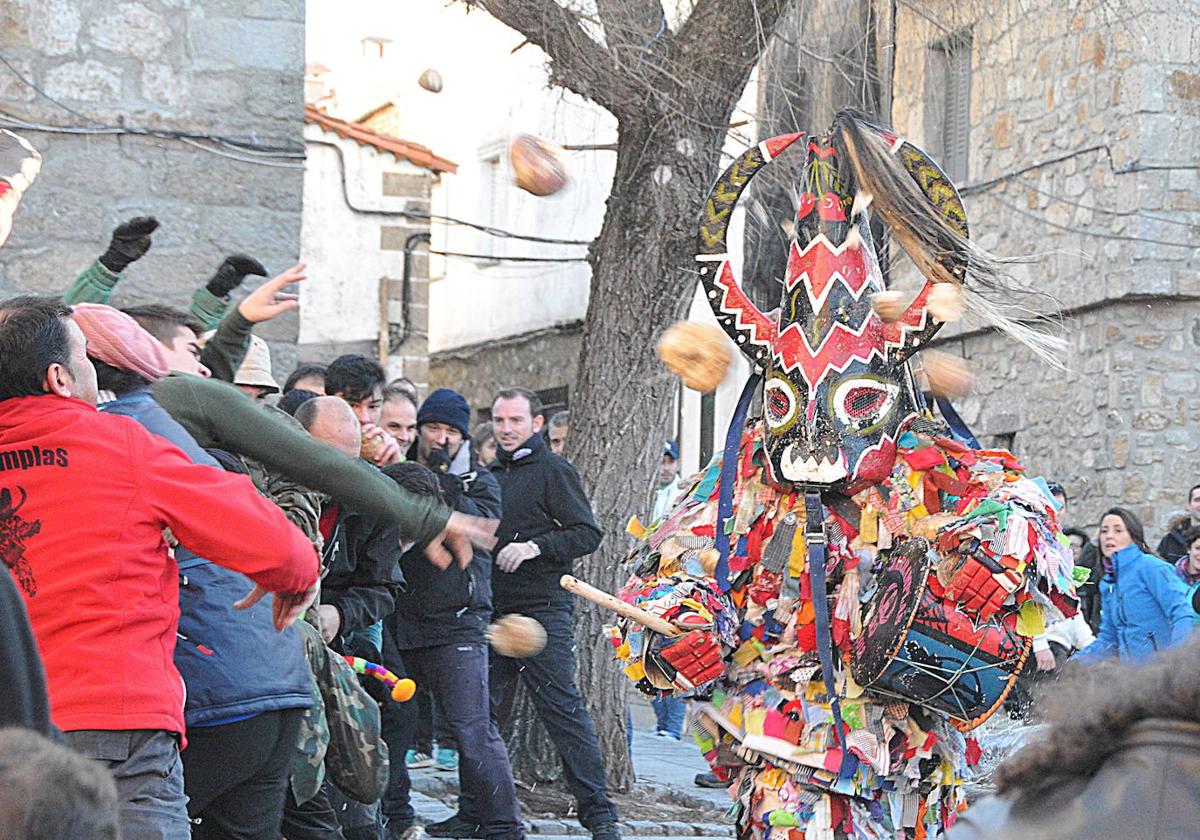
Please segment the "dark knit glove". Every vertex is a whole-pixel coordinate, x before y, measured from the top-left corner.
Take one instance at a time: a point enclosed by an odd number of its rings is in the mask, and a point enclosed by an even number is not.
[[[100,264],[112,272],[118,274],[122,272],[132,263],[143,256],[151,246],[151,235],[160,224],[154,217],[136,217],[115,228],[107,251],[99,257]]]
[[[243,254],[236,254],[226,258],[206,284],[206,288],[214,297],[223,298],[228,296],[230,292],[241,284],[248,275],[266,276],[266,269],[261,263],[253,258]]]

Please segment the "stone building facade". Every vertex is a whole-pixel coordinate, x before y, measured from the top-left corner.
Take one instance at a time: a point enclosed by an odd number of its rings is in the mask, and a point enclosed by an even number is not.
[[[299,353],[304,361],[327,362],[344,353],[357,353],[379,359],[391,377],[406,376],[425,394],[429,381],[429,220],[431,188],[444,175],[452,175],[458,166],[421,145],[372,130],[362,123],[340,119],[309,106],[305,112],[305,139],[308,155],[305,183],[302,255],[314,279],[301,290]]]
[[[1067,370],[1056,370],[1004,337],[964,325],[942,339],[944,349],[967,357],[979,375],[976,393],[960,401],[959,410],[986,442],[1011,446],[1032,471],[1062,482],[1075,500],[1068,522],[1092,525],[1109,505],[1125,505],[1140,515],[1155,542],[1170,515],[1185,507],[1187,489],[1200,480],[1200,145],[1200,2],[1152,0],[1132,4],[1066,3],[1043,0],[962,3],[929,1],[896,5],[892,121],[901,133],[953,168],[981,245],[1002,255],[1029,259],[1017,272],[1047,296],[1033,305],[1061,320]]]
[[[20,291],[58,292],[106,247],[112,227],[131,216],[153,214],[162,222],[149,255],[132,266],[113,299],[118,304],[154,300],[183,305],[229,252],[252,253],[274,273],[294,263],[299,255],[303,166],[304,0],[96,0],[87,3],[56,0],[6,0],[0,4],[0,54],[11,67],[0,64],[0,122],[26,136],[44,155],[41,175],[24,199],[14,231],[0,258],[0,296]],[[296,317],[285,317],[266,325],[262,332],[272,343],[277,370],[287,372],[295,358]],[[53,130],[32,130],[22,124],[40,125]],[[94,133],[68,133],[83,127]]]
[[[583,323],[576,321],[507,338],[445,350],[432,354],[430,361],[430,375],[433,386],[454,388],[462,393],[473,410],[476,422],[490,418],[490,408],[496,393],[502,389],[517,386],[528,388],[538,393],[547,407],[547,421],[557,409],[569,407],[570,392],[577,380],[583,333]]]

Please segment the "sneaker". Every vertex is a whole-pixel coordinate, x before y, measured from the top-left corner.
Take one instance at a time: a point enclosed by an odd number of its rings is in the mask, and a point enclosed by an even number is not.
[[[434,765],[438,771],[457,771],[459,764],[459,758],[457,750],[442,748],[439,747],[436,751],[436,758]]]
[[[411,825],[405,828],[389,825],[387,830],[388,832],[387,836],[388,840],[419,840],[425,836],[423,828],[418,825]]]
[[[662,738],[670,736],[667,731],[659,729],[655,731],[655,737]]]
[[[411,769],[419,769],[433,766],[435,763],[435,759],[427,753],[411,749],[406,752],[405,761],[406,768]]]
[[[694,784],[699,787],[716,789],[729,787],[728,783],[721,781],[713,772],[708,772],[695,775]]]
[[[590,829],[592,840],[621,840],[621,837],[617,822],[605,822],[596,825]]]
[[[426,836],[437,838],[470,838],[481,840],[484,836],[482,825],[466,820],[460,814],[456,814],[443,821],[426,824],[423,829]]]

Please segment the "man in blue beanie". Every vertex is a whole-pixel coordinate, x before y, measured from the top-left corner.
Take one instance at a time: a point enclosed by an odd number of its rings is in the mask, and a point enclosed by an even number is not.
[[[459,769],[461,797],[471,815],[473,833],[491,840],[512,840],[523,835],[508,756],[488,709],[488,653],[484,634],[491,617],[491,556],[481,549],[465,569],[454,566],[447,569],[404,567],[407,583],[394,615],[387,620],[385,645],[393,645],[407,672],[432,690],[444,724],[461,752],[453,757]],[[467,401],[457,392],[443,388],[432,392],[417,411],[417,437],[407,457],[434,472],[444,502],[453,509],[497,519],[502,515],[498,479],[477,464],[468,445],[471,414]],[[392,838],[400,838],[412,819],[406,772],[402,760],[412,733],[403,733],[404,746],[388,744],[396,758],[384,805]],[[451,770],[450,754],[439,735],[439,765]],[[437,837],[440,823],[425,826],[426,834]]]

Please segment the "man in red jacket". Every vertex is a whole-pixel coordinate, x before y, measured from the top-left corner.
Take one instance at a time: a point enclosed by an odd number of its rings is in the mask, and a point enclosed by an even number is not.
[[[96,412],[96,373],[87,358],[85,338],[61,302],[28,296],[0,303],[0,556],[21,588],[46,672],[52,719],[76,750],[105,764],[115,776],[121,801],[122,834],[128,840],[187,840],[190,833],[178,752],[184,731],[184,685],[173,663],[178,617],[178,573],[164,537],[164,528],[196,552],[249,577],[257,585],[238,606],[247,606],[273,591],[276,627],[287,627],[316,596],[318,561],[310,542],[270,502],[258,495],[247,478],[191,462],[179,449],[127,418]]]

